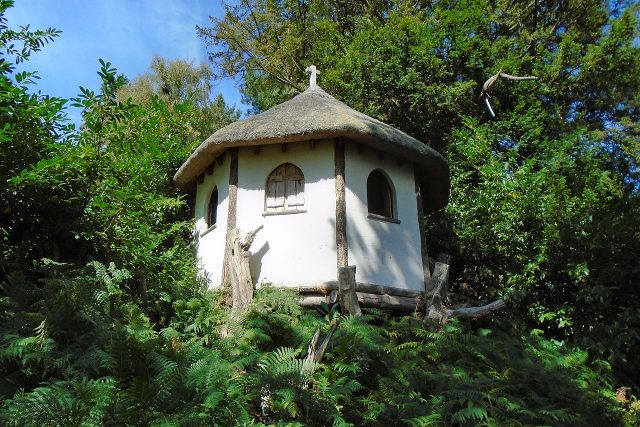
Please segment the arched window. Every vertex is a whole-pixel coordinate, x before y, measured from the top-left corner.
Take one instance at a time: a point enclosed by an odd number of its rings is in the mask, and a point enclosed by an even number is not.
[[[291,212],[301,211],[304,207],[304,176],[301,170],[296,166],[290,163],[286,163],[279,166],[271,172],[267,180],[266,187],[266,194],[265,209],[266,213]]]
[[[207,212],[207,227],[211,227],[217,223],[217,218],[218,196],[218,190],[216,185],[212,191],[209,200]]]
[[[371,214],[378,215],[387,218],[395,218],[396,214],[394,205],[395,197],[392,186],[388,178],[379,170],[374,170],[369,175],[367,181],[367,192],[368,212]]]

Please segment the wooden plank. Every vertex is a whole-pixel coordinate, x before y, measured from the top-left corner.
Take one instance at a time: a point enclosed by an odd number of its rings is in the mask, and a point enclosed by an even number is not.
[[[336,208],[336,221],[335,225],[336,229],[337,267],[346,267],[348,264],[348,246],[346,230],[346,209],[345,186],[345,158],[344,143],[341,138],[336,140],[335,139],[334,150],[335,176]]]
[[[342,311],[343,314],[348,315],[353,315],[357,316],[361,315],[361,310],[358,302],[358,298],[356,292],[356,283],[355,278],[356,270],[356,266],[338,267],[338,277],[339,287],[338,296]]]
[[[421,245],[421,252],[423,276],[424,286],[424,290],[427,291],[427,288],[431,279],[429,264],[429,260],[426,239],[426,234],[424,220],[424,213],[421,187],[417,168],[414,164],[414,177],[418,220],[420,241]]]

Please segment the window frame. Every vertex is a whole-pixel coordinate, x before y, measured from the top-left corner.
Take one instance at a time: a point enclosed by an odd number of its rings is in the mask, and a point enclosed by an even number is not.
[[[217,227],[218,212],[219,202],[219,191],[216,184],[209,194],[207,201],[205,213],[204,217],[206,226],[207,228],[201,234],[202,236],[206,234]],[[215,193],[215,222],[211,222],[212,205],[213,199]]]
[[[290,162],[286,162],[280,164],[271,170],[265,181],[264,190],[264,197],[263,216],[286,215],[306,212],[305,185],[305,181],[304,174],[301,168]],[[282,180],[271,179],[280,169],[284,169]],[[294,170],[299,179],[288,179],[290,167]],[[282,183],[281,191],[282,195],[278,197],[278,183]],[[297,200],[293,200],[295,204],[290,205],[294,195]],[[282,205],[277,204],[280,197],[282,198]],[[293,186],[295,193],[291,192],[291,186]],[[295,192],[297,187],[299,190]]]
[[[372,169],[368,175],[366,181],[367,209],[367,217],[371,219],[400,224],[398,217],[396,191],[393,182],[387,173],[381,168]],[[371,179],[374,174],[379,175],[384,180],[388,194],[389,215],[377,213],[371,211],[371,200],[369,188]],[[387,205],[384,195],[379,196],[384,197],[383,204]]]

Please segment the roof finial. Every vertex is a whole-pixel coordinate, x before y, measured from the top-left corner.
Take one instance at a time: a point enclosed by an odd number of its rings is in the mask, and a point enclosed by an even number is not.
[[[310,79],[309,88],[313,88],[317,87],[317,83],[316,82],[318,73],[319,74],[320,74],[315,65],[309,65],[304,71],[310,73]]]

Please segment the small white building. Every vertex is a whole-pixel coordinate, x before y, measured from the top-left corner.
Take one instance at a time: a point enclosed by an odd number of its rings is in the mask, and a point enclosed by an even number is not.
[[[448,163],[439,153],[397,129],[354,110],[325,92],[312,82],[310,88],[290,100],[261,113],[231,124],[217,131],[201,144],[179,169],[173,180],[182,188],[195,193],[195,234],[200,265],[212,287],[220,285],[227,232],[235,227],[245,232],[263,224],[251,248],[251,271],[254,282],[293,287],[314,287],[337,284],[337,267],[355,265],[357,286],[363,290],[368,284],[398,290],[397,295],[413,295],[423,291],[429,274],[423,214],[442,208],[448,201],[450,184]]]

